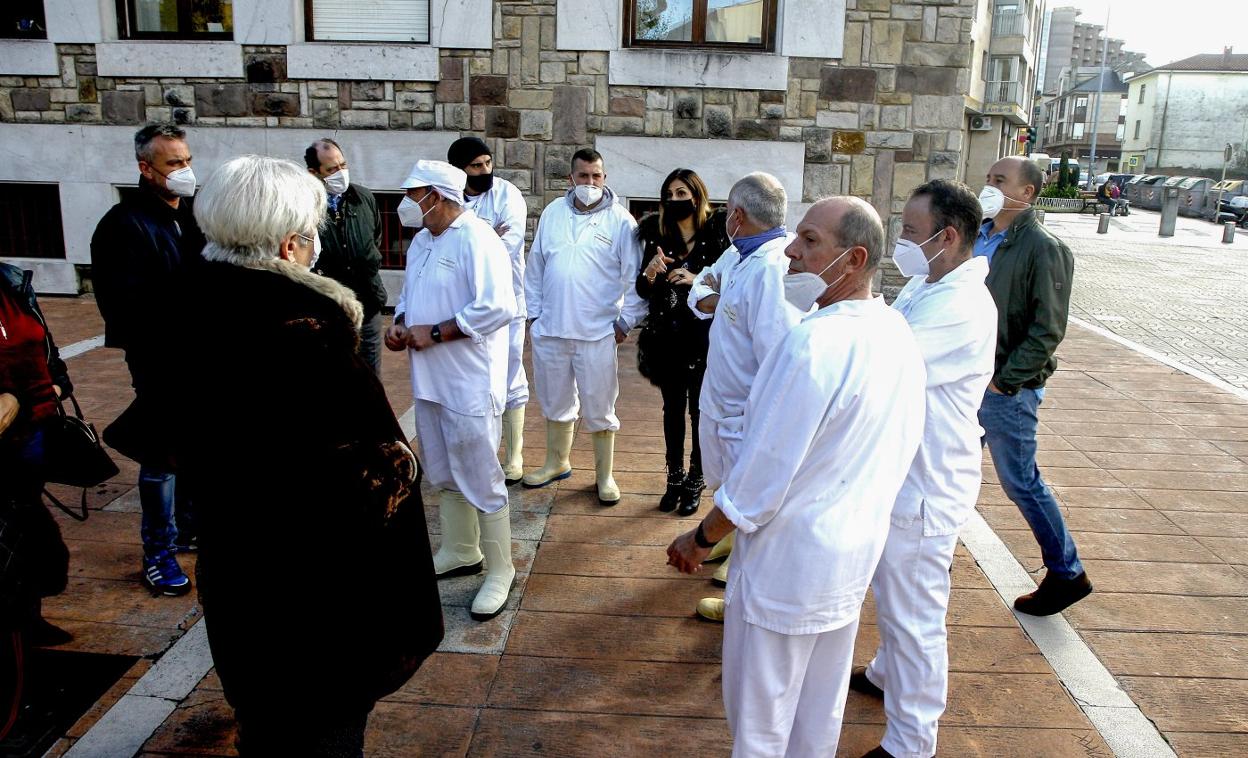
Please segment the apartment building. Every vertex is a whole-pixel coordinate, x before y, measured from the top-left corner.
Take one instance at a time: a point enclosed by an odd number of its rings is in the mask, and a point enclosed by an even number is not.
[[[305,145],[326,134],[341,142],[352,164],[352,178],[376,190],[386,217],[386,266],[401,269],[407,238],[394,213],[405,171],[416,158],[443,158],[450,141],[469,133],[483,136],[494,150],[498,174],[517,184],[528,200],[531,227],[544,205],[564,193],[571,153],[590,144],[605,155],[609,183],[636,213],[654,205],[662,178],[674,167],[692,167],[706,178],[714,199],[722,202],[735,178],[752,169],[777,174],[790,193],[792,219],[817,197],[840,192],[873,202],[895,234],[909,189],[930,178],[957,176],[966,138],[965,99],[971,76],[975,0],[461,0],[456,3],[411,0],[18,0],[0,13],[0,138],[8,158],[0,164],[0,255],[34,269],[41,291],[78,293],[89,270],[89,240],[97,219],[138,180],[130,138],[141,123],[167,119],[186,125],[201,178],[230,156],[249,151],[300,160]],[[1018,36],[1013,56],[1029,61],[1034,54]],[[1027,15],[1025,33],[1035,27],[1033,8],[1015,9]],[[998,82],[1019,70],[997,67]]]
[[[1119,73],[1110,68],[1081,68],[1064,71],[1058,85],[1059,94],[1045,99],[1042,109],[1043,120],[1037,124],[1040,131],[1037,141],[1045,152],[1055,157],[1067,154],[1085,167],[1091,165],[1094,133],[1096,144],[1094,174],[1124,170],[1120,163],[1121,150],[1126,131],[1128,87]]]

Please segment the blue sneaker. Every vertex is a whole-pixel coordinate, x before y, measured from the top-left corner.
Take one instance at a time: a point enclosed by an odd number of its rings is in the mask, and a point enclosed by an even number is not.
[[[152,556],[145,556],[143,560],[143,581],[153,593],[169,596],[180,596],[188,593],[191,589],[191,583],[188,577],[184,574],[172,552],[167,550],[162,550]]]

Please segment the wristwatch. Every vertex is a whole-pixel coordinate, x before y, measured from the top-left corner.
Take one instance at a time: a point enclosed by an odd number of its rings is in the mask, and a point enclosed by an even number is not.
[[[432,328],[430,334],[430,339],[435,343],[442,343],[442,337],[440,329],[440,324],[435,324]]]
[[[704,532],[704,527],[702,522],[700,522],[695,531],[694,536],[695,544],[704,549],[714,548],[715,543],[709,541]]]

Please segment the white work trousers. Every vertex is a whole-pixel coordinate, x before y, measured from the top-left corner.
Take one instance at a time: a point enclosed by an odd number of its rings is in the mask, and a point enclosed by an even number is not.
[[[526,322],[524,318],[518,318],[510,322],[508,336],[509,340],[506,408],[510,410],[526,405],[529,398],[528,378],[523,363],[523,357],[526,328]]]
[[[699,439],[701,450],[702,471],[708,492],[717,490],[723,483],[737,461],[743,441],[744,416],[737,416],[721,420],[716,419],[707,412],[704,407],[699,419]]]
[[[958,535],[923,536],[923,520],[919,518],[906,528],[892,524],[872,585],[877,611],[880,645],[866,672],[869,679],[885,691],[886,730],[881,745],[896,758],[930,758],[936,754],[938,725],[946,704],[948,672],[947,635],[945,621],[950,593],[950,570]]]
[[[534,334],[531,339],[535,387],[545,418],[551,421],[562,422],[576,421],[579,412],[584,421],[583,427],[587,432],[618,431],[620,424],[615,412],[615,403],[619,393],[616,346],[614,334],[595,341],[590,341],[541,336]]]
[[[742,602],[729,603],[726,610],[722,661],[722,694],[727,718],[734,741],[732,758],[828,758],[836,754],[847,695],[858,618],[840,628],[820,634],[790,635],[777,633],[743,621]]]
[[[501,439],[501,415],[473,416],[459,414],[437,403],[415,399],[415,421],[419,446],[419,459],[425,476],[435,487],[459,492],[478,510],[484,513],[496,513],[508,504],[508,494],[497,452]]]

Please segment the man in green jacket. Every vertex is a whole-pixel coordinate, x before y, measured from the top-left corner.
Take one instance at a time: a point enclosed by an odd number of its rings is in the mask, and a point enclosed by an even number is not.
[[[994,373],[978,415],[1002,488],[1023,513],[1039,545],[1047,571],[1037,590],[1017,598],[1014,605],[1021,612],[1039,616],[1056,614],[1093,591],[1059,507],[1036,463],[1038,408],[1043,399],[1045,382],[1056,370],[1055,350],[1065,335],[1074,264],[1070,249],[1039,223],[1031,206],[1043,185],[1043,174],[1035,163],[1020,157],[1006,157],[992,165],[980,199],[986,218],[976,240],[974,254],[988,257],[990,268],[986,283],[998,308],[998,330]]]
[[[355,293],[363,308],[359,351],[362,358],[380,375],[382,324],[381,312],[386,303],[387,293],[380,277],[382,225],[376,201],[371,191],[361,185],[350,182],[348,165],[339,145],[333,139],[323,138],[311,144],[305,151],[305,161],[309,172],[325,183],[328,197],[328,212],[326,222],[320,229],[321,253],[312,265],[314,270],[343,284]]]

